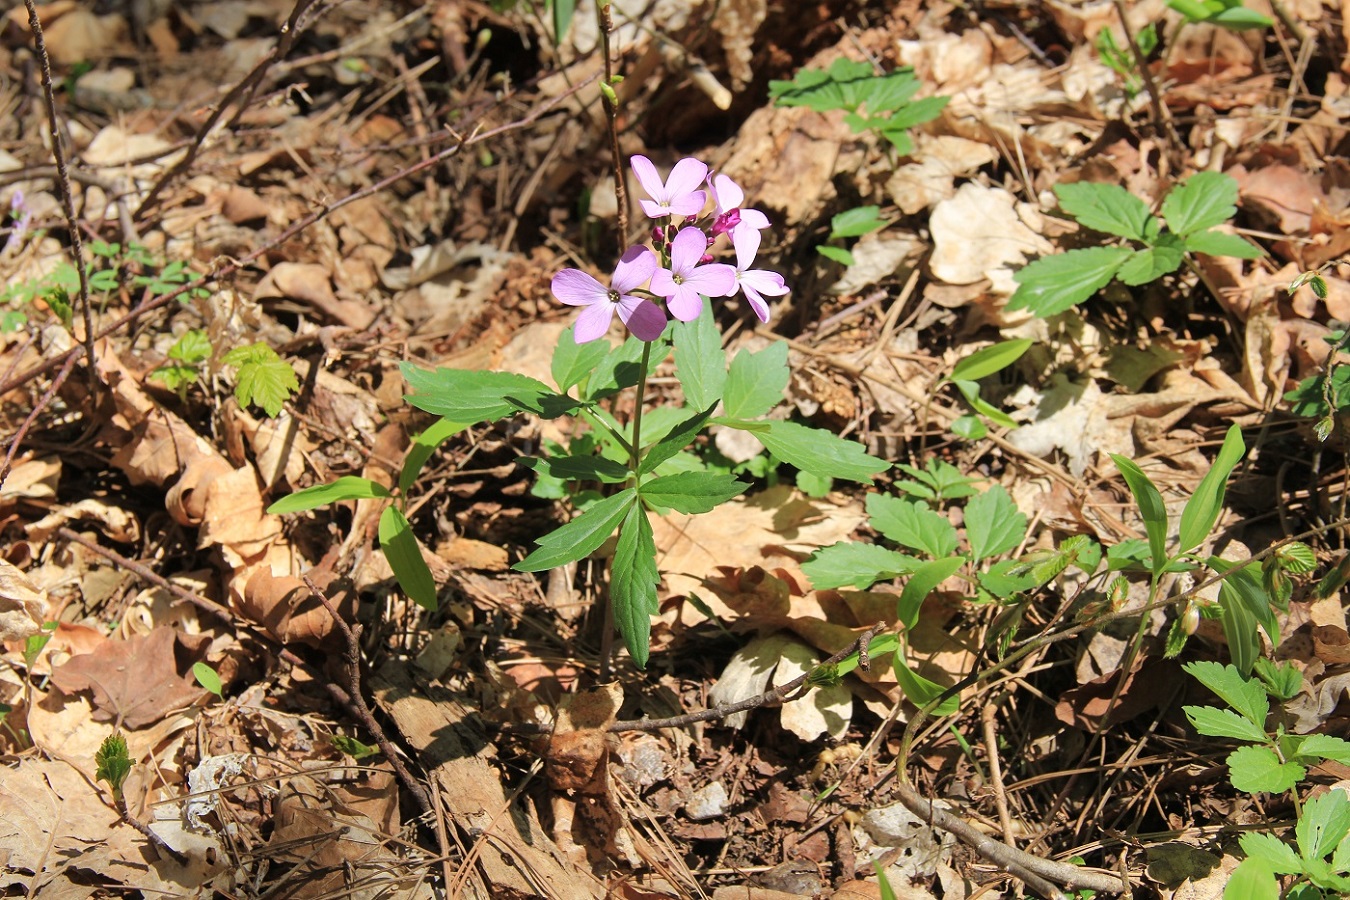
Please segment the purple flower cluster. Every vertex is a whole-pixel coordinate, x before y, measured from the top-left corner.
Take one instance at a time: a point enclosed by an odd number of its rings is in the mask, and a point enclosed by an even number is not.
[[[639,201],[646,215],[660,222],[653,230],[654,249],[636,246],[625,252],[616,267],[608,287],[580,269],[564,269],[552,278],[552,292],[562,303],[583,308],[575,324],[575,341],[582,344],[605,335],[616,313],[634,335],[645,342],[656,339],[665,330],[668,312],[679,321],[692,321],[701,314],[703,297],[730,297],[741,291],[760,320],[767,323],[769,311],[765,296],[782,296],[790,291],[780,274],[752,267],[761,242],[760,232],[771,224],[763,211],[743,207],[744,191],[725,174],[710,175],[707,165],[690,157],[678,161],[664,182],[651,161],[639,154],[630,160],[635,177],[650,198]],[[710,250],[722,234],[726,234],[736,257],[736,265],[714,262]],[[706,232],[697,224],[711,195],[713,203],[712,220]],[[671,222],[676,215],[682,218],[679,226]],[[666,311],[654,301],[664,299]]]

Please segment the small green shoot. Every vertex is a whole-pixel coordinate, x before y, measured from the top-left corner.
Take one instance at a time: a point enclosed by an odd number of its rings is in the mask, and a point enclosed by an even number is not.
[[[168,361],[151,372],[148,377],[164,384],[166,388],[177,393],[181,398],[185,398],[188,387],[197,382],[200,377],[202,364],[209,359],[213,351],[209,338],[204,330],[194,329],[186,332],[171,346],[167,354]]]
[[[1089,299],[1114,278],[1131,287],[1149,283],[1180,268],[1188,252],[1248,259],[1258,258],[1262,251],[1241,237],[1214,229],[1235,216],[1238,187],[1233,177],[1217,172],[1200,172],[1174,188],[1163,200],[1159,216],[1152,215],[1144,202],[1119,185],[1084,182],[1056,185],[1054,189],[1063,210],[1085,227],[1124,239],[1127,243],[1076,249],[1039,258],[1018,271],[1014,277],[1019,286],[1009,301],[1009,310],[1025,309],[1042,318],[1059,314]]]
[[[237,368],[235,396],[241,406],[257,405],[270,417],[275,417],[280,413],[285,402],[299,390],[299,381],[293,369],[269,346],[263,343],[255,343],[246,346],[233,349],[224,356],[223,363]]]
[[[223,684],[218,672],[208,664],[200,661],[192,665],[192,672],[195,679],[200,686],[220,699],[223,699]]]
[[[108,781],[115,801],[120,808],[123,801],[123,786],[132,766],[125,737],[119,732],[115,732],[104,739],[95,755],[96,771],[96,780]]]
[[[1139,73],[1141,62],[1127,43],[1123,47],[1117,40],[1112,28],[1101,28],[1095,40],[1095,47],[1101,60],[1110,68],[1122,77],[1126,94],[1130,98],[1135,97],[1143,88],[1143,81]],[[1146,59],[1158,45],[1158,35],[1156,25],[1151,24],[1136,33],[1135,42],[1143,58]]]
[[[942,378],[938,383],[939,388],[948,383],[953,384],[976,413],[1004,428],[1016,428],[1017,424],[1012,418],[980,396],[978,381],[1005,369],[1021,358],[1034,342],[1030,339],[1017,339],[998,343],[982,349],[959,361],[950,375]],[[988,428],[978,419],[974,424],[965,423],[963,436],[975,435],[966,439],[983,438]]]
[[[829,241],[836,241],[860,236],[883,229],[890,223],[880,216],[880,208],[876,206],[865,206],[846,210],[832,217]],[[852,266],[855,261],[853,255],[847,250],[841,247],[823,244],[816,247],[816,251],[827,258],[847,266]]]
[[[381,752],[378,747],[367,745],[354,738],[339,734],[335,734],[330,737],[333,745],[341,752],[357,761],[377,755]]]

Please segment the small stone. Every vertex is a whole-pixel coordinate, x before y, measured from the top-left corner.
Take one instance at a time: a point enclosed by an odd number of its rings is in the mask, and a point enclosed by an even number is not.
[[[711,782],[693,793],[686,804],[685,811],[689,818],[694,821],[701,821],[711,819],[723,815],[728,797],[726,790],[720,782]]]

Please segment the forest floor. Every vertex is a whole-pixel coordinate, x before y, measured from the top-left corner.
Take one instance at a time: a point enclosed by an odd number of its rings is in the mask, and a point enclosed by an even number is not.
[[[778,415],[846,437],[895,467],[868,484],[812,478],[717,426],[690,457],[747,481],[745,495],[702,516],[655,516],[661,605],[645,670],[606,634],[607,553],[538,575],[511,568],[571,514],[572,489],[517,462],[568,437],[572,422],[521,415],[463,429],[438,446],[399,501],[436,583],[436,610],[410,601],[381,551],[384,498],[347,500],[302,513],[268,514],[280,497],[348,475],[395,486],[413,439],[435,420],[407,403],[404,365],[525,373],[549,384],[554,349],[577,314],[549,291],[560,268],[611,273],[619,246],[651,240],[630,177],[628,234],[621,234],[596,11],[582,2],[558,42],[552,7],[529,0],[207,0],[104,4],[59,0],[40,6],[54,111],[24,5],[0,18],[0,399],[6,450],[1,483],[0,886],[6,896],[838,898],[1014,896],[1026,888],[1028,859],[1071,862],[1090,875],[1077,883],[1055,868],[1032,888],[1218,898],[1241,858],[1240,833],[1288,833],[1299,795],[1235,790],[1226,767],[1232,743],[1198,735],[1181,707],[1216,702],[1181,666],[1260,651],[1304,675],[1279,721],[1298,734],[1346,732],[1350,645],[1338,584],[1297,578],[1247,648],[1233,648],[1233,605],[1197,571],[1150,575],[1125,558],[1150,532],[1113,453],[1149,475],[1174,523],[1237,423],[1247,449],[1198,553],[1240,562],[1301,534],[1324,574],[1345,545],[1346,441],[1334,416],[1325,442],[1284,395],[1334,362],[1329,334],[1350,318],[1350,152],[1346,7],[1326,0],[1249,1],[1271,24],[1242,31],[1184,20],[1161,1],[1037,4],[750,0],[613,3],[617,154],[648,156],[662,173],[689,156],[734,179],[770,220],[758,259],[789,286],[762,323],[741,300],[712,307],[729,355],[785,341],[791,374]],[[1077,535],[1118,555],[999,598],[967,567],[930,592],[903,643],[914,673],[960,692],[953,715],[919,718],[888,656],[802,696],[655,730],[636,722],[693,713],[781,686],[865,635],[896,632],[905,577],[813,583],[809,557],[840,541],[894,546],[869,497],[928,497],[942,528],[975,546],[973,499],[1000,491],[1021,531],[1000,556],[1033,567]],[[1257,260],[1202,255],[1132,286],[1117,280],[1053,315],[1009,308],[1017,270],[1038,257],[1109,241],[1061,210],[1053,188],[1081,181],[1122,186],[1154,210],[1194,172],[1226,173],[1237,185],[1236,232],[1262,251]],[[774,104],[769,85],[842,58],[917,75],[920,97],[951,98],[901,149],[835,111]],[[973,352],[1018,339],[1030,349],[979,380],[977,415],[950,376]],[[901,799],[908,785],[968,831],[931,827]],[[1304,800],[1350,775],[1330,760],[1308,772]],[[105,740],[123,736],[130,772],[112,791]],[[877,227],[831,235],[841,213],[872,205]],[[681,386],[663,362],[646,400],[678,400]],[[1159,36],[1142,69],[1127,62],[1144,34]],[[1326,297],[1290,282],[1320,268]],[[626,392],[610,403],[620,421],[633,412]],[[66,171],[52,158],[53,111]],[[924,478],[956,478],[936,498]],[[1106,31],[1126,65],[1108,66]]]

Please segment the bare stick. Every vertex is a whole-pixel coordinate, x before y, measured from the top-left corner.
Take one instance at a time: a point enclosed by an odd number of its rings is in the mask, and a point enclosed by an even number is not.
[[[94,355],[94,333],[88,276],[81,237],[75,213],[71,182],[55,100],[50,61],[40,20],[34,0],[24,0],[28,13],[36,51],[41,65],[43,93],[49,128],[52,155],[56,165],[59,193],[77,273],[79,306],[84,326],[84,351],[89,364],[89,381],[91,398],[98,395],[98,382],[93,371]]]
[[[370,710],[361,693],[361,673],[360,624],[348,624],[329,599],[306,574],[302,580],[329,613],[346,643],[345,663],[347,682],[345,688],[328,683],[328,688],[373,736],[401,782],[417,802],[423,814],[431,816],[434,812],[430,799],[424,787],[407,769],[400,754]]]

